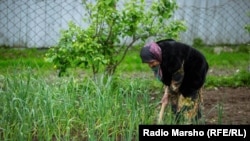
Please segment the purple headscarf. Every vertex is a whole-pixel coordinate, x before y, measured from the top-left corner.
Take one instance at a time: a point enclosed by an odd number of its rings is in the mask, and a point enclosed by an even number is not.
[[[140,55],[143,63],[147,63],[153,60],[156,60],[160,62],[160,64],[162,60],[162,56],[161,49],[157,43],[153,42],[146,44],[141,50],[141,51]]]
[[[141,50],[140,55],[143,63],[147,63],[152,61],[155,60],[160,62],[161,64],[162,60],[162,54],[161,49],[157,43],[153,42],[146,44]],[[159,76],[161,80],[162,76],[162,71],[159,65],[159,68],[157,72],[156,71],[155,76]]]

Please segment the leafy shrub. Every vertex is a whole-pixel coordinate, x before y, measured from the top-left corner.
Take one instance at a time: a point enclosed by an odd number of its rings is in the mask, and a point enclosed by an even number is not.
[[[194,39],[193,40],[193,47],[195,47],[196,48],[205,46],[205,45],[202,39],[200,38],[196,38]]]
[[[65,72],[67,68],[80,66],[83,64],[84,67],[90,67],[94,75],[99,72],[101,67],[104,66],[104,72],[112,75],[115,71],[117,67],[123,60],[129,49],[136,43],[140,41],[144,41],[150,37],[155,37],[156,39],[167,38],[178,38],[179,32],[184,31],[186,28],[182,22],[183,21],[168,21],[171,17],[175,9],[177,9],[177,5],[175,1],[164,1],[166,0],[153,1],[148,7],[147,2],[140,0],[119,1],[115,0],[98,0],[94,1],[83,0],[82,3],[87,12],[83,21],[90,25],[85,29],[73,23],[69,23],[69,29],[62,31],[60,40],[58,44],[50,49],[47,55],[47,60],[55,64],[56,67],[60,70],[59,75],[60,76]],[[122,2],[123,6],[119,6],[120,2]]]

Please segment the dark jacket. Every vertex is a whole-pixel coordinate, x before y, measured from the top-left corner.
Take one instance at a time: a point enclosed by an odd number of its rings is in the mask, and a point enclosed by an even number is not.
[[[190,46],[170,39],[165,39],[167,40],[163,40],[156,42],[160,47],[162,51],[162,61],[161,65],[162,73],[162,81],[165,85],[170,86],[173,81],[180,81],[179,91],[183,94],[184,97],[188,96],[192,96],[195,93],[203,86],[205,82],[206,76],[209,66],[204,55],[194,48]],[[183,64],[183,74],[177,73],[176,73],[182,66],[182,62]]]

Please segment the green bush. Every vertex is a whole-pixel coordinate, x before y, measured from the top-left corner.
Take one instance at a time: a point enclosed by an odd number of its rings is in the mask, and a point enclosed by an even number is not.
[[[202,47],[206,46],[205,45],[202,39],[200,38],[194,38],[193,41],[193,47],[197,48]]]

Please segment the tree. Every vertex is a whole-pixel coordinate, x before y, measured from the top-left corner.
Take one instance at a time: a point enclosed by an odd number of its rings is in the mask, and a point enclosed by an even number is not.
[[[89,26],[85,29],[71,22],[69,24],[69,29],[62,31],[61,37],[57,45],[49,50],[47,57],[49,60],[57,65],[60,71],[59,75],[66,71],[67,68],[84,64],[85,67],[91,67],[94,75],[99,72],[101,66],[105,66],[104,72],[109,75],[113,75],[117,67],[123,60],[126,55],[127,51],[137,43],[141,41],[144,41],[151,37],[155,38],[157,40],[163,38],[178,38],[179,33],[186,29],[183,22],[181,21],[171,19],[174,12],[178,7],[174,0],[155,0],[151,2],[146,2],[143,0],[97,0],[93,2],[93,0],[82,0],[82,4],[86,10],[86,14],[84,16],[84,22],[88,23]]]

